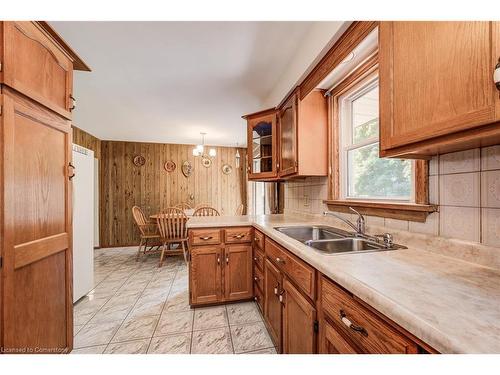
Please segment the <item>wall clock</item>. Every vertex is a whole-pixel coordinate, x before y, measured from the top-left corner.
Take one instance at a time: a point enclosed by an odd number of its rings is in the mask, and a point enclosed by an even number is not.
[[[231,166],[228,164],[224,164],[222,167],[222,172],[227,175],[231,174],[232,172],[232,166]]]
[[[185,177],[189,177],[192,173],[193,168],[190,162],[188,161],[184,161],[181,168],[182,172]]]
[[[176,163],[170,160],[164,163],[164,167],[165,171],[169,172],[169,173],[174,171],[176,168]]]
[[[207,168],[211,167],[212,161],[210,158],[204,157],[202,159],[202,165]]]
[[[140,167],[144,165],[146,160],[145,161],[145,157],[141,155],[137,155],[133,158],[133,162],[136,166]]]

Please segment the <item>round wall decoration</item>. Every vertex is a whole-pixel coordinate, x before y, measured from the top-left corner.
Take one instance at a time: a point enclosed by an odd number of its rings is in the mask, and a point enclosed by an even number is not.
[[[192,167],[191,163],[188,161],[184,161],[181,168],[182,172],[185,177],[189,177],[192,173],[193,168]]]
[[[228,164],[224,164],[222,167],[222,172],[227,175],[231,174],[232,172],[232,166],[231,166]]]
[[[176,163],[170,160],[164,163],[164,167],[165,171],[169,172],[169,173],[174,171],[176,168]]]
[[[140,155],[136,155],[133,159],[133,164],[139,167],[140,167],[144,165],[146,160],[144,156]]]
[[[207,168],[211,167],[212,161],[210,158],[204,157],[202,159],[202,165]]]

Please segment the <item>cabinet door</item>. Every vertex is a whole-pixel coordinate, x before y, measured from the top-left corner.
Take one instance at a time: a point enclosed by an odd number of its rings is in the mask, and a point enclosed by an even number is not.
[[[297,141],[297,109],[298,97],[295,93],[282,107],[279,112],[279,128],[280,136],[279,141],[280,147],[279,160],[280,158],[279,171],[279,176],[286,176],[296,173],[298,169]]]
[[[500,108],[498,96],[492,76],[498,57],[500,38],[497,24],[493,22],[380,22],[379,33],[380,99],[380,131],[381,151],[440,136],[494,122],[500,118]]]
[[[266,258],[264,268],[264,315],[270,335],[275,345],[281,349],[281,338],[282,316],[282,306],[279,300],[279,293],[281,292],[282,284],[281,285],[282,279],[280,271]]]
[[[255,118],[248,119],[248,164],[249,179],[253,179],[272,178],[277,177],[277,128],[276,115],[275,112]]]
[[[3,112],[0,117],[3,139],[1,160],[4,160],[2,177],[3,195],[0,199],[4,228],[1,245],[3,260],[2,274],[3,300],[3,330],[0,345],[6,350],[27,350],[20,353],[43,353],[66,352],[72,349],[73,335],[72,254],[71,185],[68,167],[71,160],[71,133],[70,122],[42,106],[4,87],[0,98],[3,102]]]
[[[342,336],[327,320],[322,320],[320,323],[320,331],[319,350],[320,354],[355,354],[359,353],[357,349],[350,343],[345,339]]]
[[[222,249],[217,246],[202,246],[191,248],[191,252],[190,271],[189,275],[191,289],[190,298],[191,304],[202,304],[218,302],[222,301]]]
[[[70,109],[72,102],[70,98],[72,90],[72,80],[73,68],[71,59],[51,40],[47,34],[34,23],[26,21],[20,22],[15,21],[11,22],[4,22],[4,48],[3,77],[5,84],[13,88],[67,118],[71,118]]]
[[[238,300],[251,298],[253,294],[252,271],[252,245],[227,245],[225,249],[225,267],[224,271],[225,289],[225,300]]]
[[[284,293],[282,298],[283,308],[283,353],[288,354],[312,354],[315,350],[315,335],[314,326],[316,315],[316,310],[312,304],[285,278],[283,289]]]

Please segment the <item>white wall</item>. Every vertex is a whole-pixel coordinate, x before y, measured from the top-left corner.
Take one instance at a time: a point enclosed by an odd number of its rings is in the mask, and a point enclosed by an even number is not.
[[[333,21],[327,22],[319,22],[315,23],[301,40],[297,41],[298,47],[294,55],[290,60],[288,65],[275,85],[263,101],[263,108],[274,107],[293,89],[300,79],[306,75],[316,63],[330,48],[333,44],[347,28],[351,22]]]

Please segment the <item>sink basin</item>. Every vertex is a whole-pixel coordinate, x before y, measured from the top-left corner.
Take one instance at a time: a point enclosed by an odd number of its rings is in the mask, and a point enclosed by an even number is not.
[[[356,253],[402,249],[407,247],[395,244],[388,248],[383,244],[362,236],[358,237],[354,234],[334,227],[326,226],[290,226],[288,227],[279,227],[273,228],[278,231],[316,250],[324,254],[330,255],[348,253]]]
[[[274,228],[284,234],[292,238],[304,243],[310,240],[318,240],[339,239],[344,238],[351,235],[349,233],[336,228],[325,226],[298,226],[294,227],[293,226],[289,227],[280,227]]]
[[[382,250],[387,250],[384,246],[364,239],[358,238],[342,238],[344,239],[326,240],[310,240],[305,242],[306,245],[314,248],[322,252],[329,254],[334,254],[352,252],[377,251]]]

